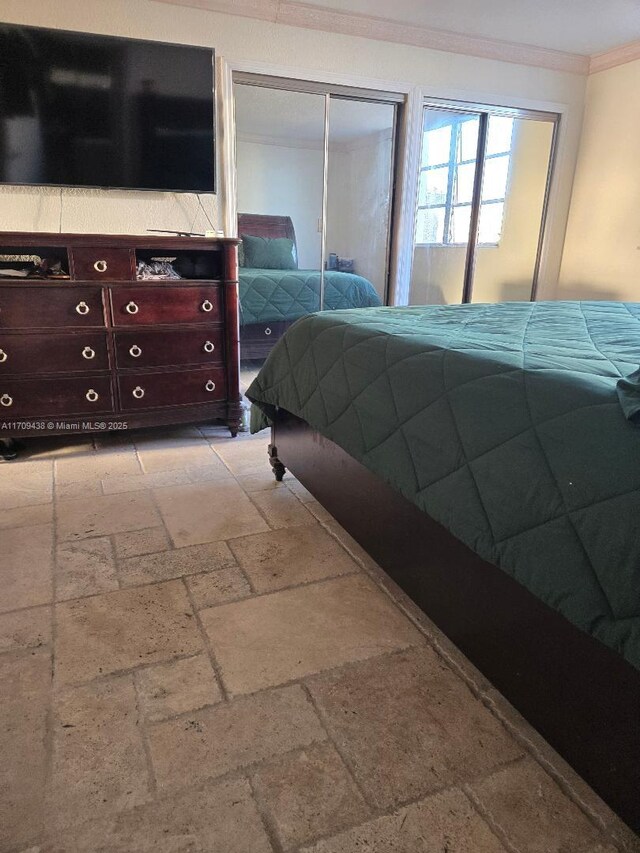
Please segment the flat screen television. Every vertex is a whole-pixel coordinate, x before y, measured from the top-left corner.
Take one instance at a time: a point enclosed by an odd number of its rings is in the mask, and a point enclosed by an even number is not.
[[[12,25],[0,24],[0,182],[8,184],[47,185],[196,192],[215,192],[214,53],[211,49]]]

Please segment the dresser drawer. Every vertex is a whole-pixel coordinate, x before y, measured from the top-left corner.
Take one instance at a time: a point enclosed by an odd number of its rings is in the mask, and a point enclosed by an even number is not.
[[[72,274],[75,280],[103,280],[107,281],[120,280],[135,280],[134,253],[132,249],[89,248],[84,247],[71,249],[72,265]]]
[[[119,374],[119,388],[121,408],[125,411],[215,402],[226,398],[226,384],[223,366],[203,369],[157,373]]]
[[[122,326],[191,323],[208,323],[221,319],[221,297],[220,288],[215,285],[169,287],[159,286],[113,288],[110,290],[114,325]]]
[[[104,327],[104,316],[101,287],[80,287],[74,286],[60,287],[52,286],[0,287],[0,329],[58,328],[63,327]]]
[[[113,405],[110,376],[99,377],[16,380],[6,380],[0,377],[0,418],[10,420],[20,417],[51,417],[57,415],[66,415],[104,413],[112,411]]]
[[[220,363],[223,359],[223,338],[221,328],[204,328],[198,327],[174,331],[123,331],[115,333],[115,348],[118,367],[122,369],[173,366],[179,366]]]
[[[9,374],[30,373],[80,372],[109,369],[109,362],[106,335],[98,332],[91,332],[43,335],[37,334],[4,334],[0,330],[0,376]]]

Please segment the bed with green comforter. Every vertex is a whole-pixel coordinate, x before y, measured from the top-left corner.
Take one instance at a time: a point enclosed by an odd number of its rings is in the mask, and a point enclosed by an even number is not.
[[[306,421],[430,515],[484,559],[495,564],[584,631],[602,641],[640,669],[640,308],[640,304],[577,302],[544,302],[404,308],[378,308],[320,313],[299,320],[278,343],[246,395],[254,402],[252,430],[264,428],[279,406]]]
[[[239,273],[240,325],[295,320],[320,309],[320,272],[316,270],[282,269],[260,269],[241,267]],[[381,301],[372,283],[366,279],[355,274],[335,271],[325,271],[325,309],[361,308],[380,305]]]

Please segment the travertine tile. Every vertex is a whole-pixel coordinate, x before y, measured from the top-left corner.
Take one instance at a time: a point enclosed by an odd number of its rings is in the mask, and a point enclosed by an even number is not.
[[[268,530],[268,526],[244,492],[233,479],[157,489],[154,493],[165,524],[173,541],[177,547],[218,541]]]
[[[224,427],[190,428],[94,439],[50,439],[31,441],[18,463],[0,467],[0,849],[12,853],[270,853],[270,846],[245,777],[249,775],[275,849],[321,853],[449,851],[459,853],[499,853],[498,837],[519,853],[612,853],[639,847],[596,797],[514,713],[506,717],[560,773],[594,817],[594,825],[522,750],[365,577],[345,574],[360,564],[398,600],[399,590],[288,471],[283,483],[276,483],[267,458],[268,433],[229,439]],[[53,493],[59,521],[57,596],[90,596],[56,605],[56,708],[52,757],[47,715],[51,694]],[[190,603],[201,611],[231,695],[270,686],[266,691],[224,702]],[[106,536],[112,537],[124,583],[142,586],[118,591]],[[163,507],[179,549],[174,551],[150,489],[165,495]],[[414,804],[374,820],[358,789],[371,805],[386,812],[409,800]],[[467,672],[471,666],[431,627],[432,634]],[[298,685],[272,688],[304,675],[314,701]],[[137,465],[134,440],[146,458],[148,474]],[[157,771],[160,791],[152,791],[150,760]],[[150,730],[150,754],[144,750],[143,730]],[[207,781],[231,771],[234,781]],[[236,565],[224,541],[228,539],[241,565]],[[146,584],[184,574],[182,581]],[[356,563],[334,542],[334,533]],[[341,755],[326,738],[329,729]],[[302,583],[296,590],[273,591]]]
[[[264,440],[235,441],[225,442],[217,441],[211,445],[215,451],[235,475],[239,477],[253,475],[258,472],[271,470],[267,449],[269,444],[266,432]]]
[[[319,525],[314,523],[231,540],[229,546],[251,580],[257,592],[271,591],[293,585],[340,575],[359,570],[358,566],[334,538]]]
[[[51,465],[47,463],[32,465],[24,465],[19,461],[15,463],[2,465],[0,472],[0,510],[42,504],[51,502],[53,497],[53,478]]]
[[[556,784],[542,768],[529,757],[525,760],[471,784],[471,788],[488,816],[518,849],[526,849],[528,853],[587,853],[598,841],[604,841],[599,832],[576,805],[567,798]]]
[[[148,474],[140,473],[118,476],[111,476],[102,480],[102,489],[105,494],[119,494],[138,491],[158,487],[183,484],[191,482],[186,470],[180,469],[166,471],[160,471]]]
[[[201,618],[221,667],[226,685],[233,694],[250,692],[275,685],[354,660],[359,660],[422,641],[421,636],[411,624],[369,580],[358,574],[245,600],[202,611]]]
[[[522,750],[501,725],[444,664],[427,645],[312,678],[309,682],[309,688],[343,754],[348,758],[358,781],[372,803],[383,810],[429,793],[441,787],[486,773],[522,754]]]
[[[269,491],[277,489],[286,489],[286,483],[282,481],[277,481],[272,471],[270,466],[267,468],[262,467],[251,473],[236,477],[238,482],[246,492],[251,493],[261,491]]]
[[[46,722],[51,675],[51,653],[43,648],[25,653],[1,655],[0,663],[0,850],[13,850],[36,840],[41,830],[46,767]]]
[[[42,606],[0,615],[0,652],[37,648],[51,643],[51,608],[47,606]]]
[[[97,496],[90,499],[77,498],[60,502],[57,509],[58,539],[62,541],[86,538],[157,526],[159,522],[158,515],[150,495],[144,492],[135,492],[130,494]]]
[[[474,810],[462,792],[454,789],[433,796],[336,836],[304,849],[310,853],[353,853],[360,850],[375,853],[463,853],[505,853],[505,849],[483,820]]]
[[[116,558],[125,559],[135,556],[154,553],[170,549],[172,545],[164,527],[157,527],[142,530],[119,533],[114,535],[114,543]]]
[[[61,483],[56,483],[54,487],[55,498],[59,501],[81,497],[85,499],[89,499],[102,494],[102,487],[100,479],[87,479],[85,480]]]
[[[28,461],[30,465],[42,465],[48,462],[53,472],[53,460],[69,455],[74,455],[91,452],[93,448],[92,436],[82,435],[66,436],[52,436],[41,438],[29,439],[19,458],[23,461]]]
[[[169,579],[222,568],[235,565],[235,560],[227,544],[222,541],[208,544],[191,546],[134,557],[120,561],[118,572],[124,586],[135,585]]]
[[[62,684],[85,681],[103,675],[200,651],[203,645],[184,587],[179,580],[165,583],[115,591],[57,605],[56,678]]]
[[[357,541],[319,504],[315,507],[310,504],[309,507],[325,525],[327,529],[342,545],[353,557],[357,561],[365,567],[379,568],[373,559]],[[323,513],[327,516],[324,520],[321,517]]]
[[[280,840],[285,848],[307,843],[323,835],[334,834],[347,827],[366,820],[371,813],[336,750],[329,742],[308,747],[299,752],[291,752],[258,768],[253,778],[254,785],[258,796],[270,813]]]
[[[117,589],[118,584],[112,547],[108,536],[98,538],[64,543],[58,546],[56,558],[56,599],[60,601]]]
[[[134,431],[128,430],[109,431],[97,433],[92,436],[93,444],[97,451],[130,450],[135,449],[135,438],[138,432]]]
[[[168,663],[155,665],[137,672],[136,677],[142,710],[146,719],[150,721],[159,721],[171,716],[189,711],[194,711],[221,700],[222,695],[216,680],[208,657],[202,654],[189,658],[176,660]]]
[[[221,466],[221,461],[216,455],[214,465],[209,464],[192,467],[185,469],[190,482],[195,483],[206,482],[214,480],[231,479],[234,477],[225,466]]]
[[[333,518],[326,508],[316,500],[313,500],[306,503],[308,509],[315,517],[319,522],[326,522],[333,521]]]
[[[251,498],[266,518],[270,526],[276,529],[308,524],[315,524],[316,520],[303,503],[291,492],[287,489],[270,490],[251,493]]]
[[[163,438],[135,442],[143,469],[147,474],[155,472],[203,466],[218,468],[221,477],[228,477],[228,471],[219,461],[208,443],[201,435],[175,439]]]
[[[317,502],[313,494],[309,491],[297,480],[290,476],[286,480],[287,487],[304,503]]]
[[[51,842],[41,853],[152,853],[248,853],[271,853],[272,849],[262,824],[246,780],[239,779],[220,783],[210,783],[198,789],[178,793],[97,821],[90,821],[76,827]]]
[[[149,742],[153,765],[159,787],[182,786],[218,776],[230,771],[311,743],[325,739],[326,735],[301,687],[295,685],[281,689],[265,692],[208,708],[189,716],[156,724],[149,728]]]
[[[113,450],[104,449],[99,452],[94,451],[61,457],[55,460],[55,478],[56,484],[72,483],[85,480],[96,481],[111,477],[137,474],[141,472],[140,465],[134,449],[119,449]]]
[[[194,602],[194,606],[199,610],[226,602],[246,597],[252,594],[251,588],[239,567],[234,565],[226,568],[201,574],[189,576],[186,580]]]
[[[53,529],[51,524],[12,529],[2,531],[0,553],[0,612],[39,605],[51,602],[53,593]]]
[[[0,530],[42,525],[51,523],[53,520],[53,503],[46,503],[33,506],[16,507],[11,509],[3,509],[0,513]],[[0,489],[4,488],[0,474]]]
[[[120,811],[146,801],[149,797],[150,785],[132,676],[123,676],[67,690],[56,695],[54,704],[53,755],[50,786],[47,795],[47,819],[53,828],[76,825],[87,818]]]

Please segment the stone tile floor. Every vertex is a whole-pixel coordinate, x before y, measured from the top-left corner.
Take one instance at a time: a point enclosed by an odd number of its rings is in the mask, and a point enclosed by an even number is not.
[[[19,461],[0,464],[0,852],[5,853],[282,853],[287,850],[314,853],[494,853],[610,853],[640,849],[636,839],[419,612],[291,474],[276,485],[266,458],[266,436],[229,438],[224,428],[205,427],[99,437],[32,441]]]

